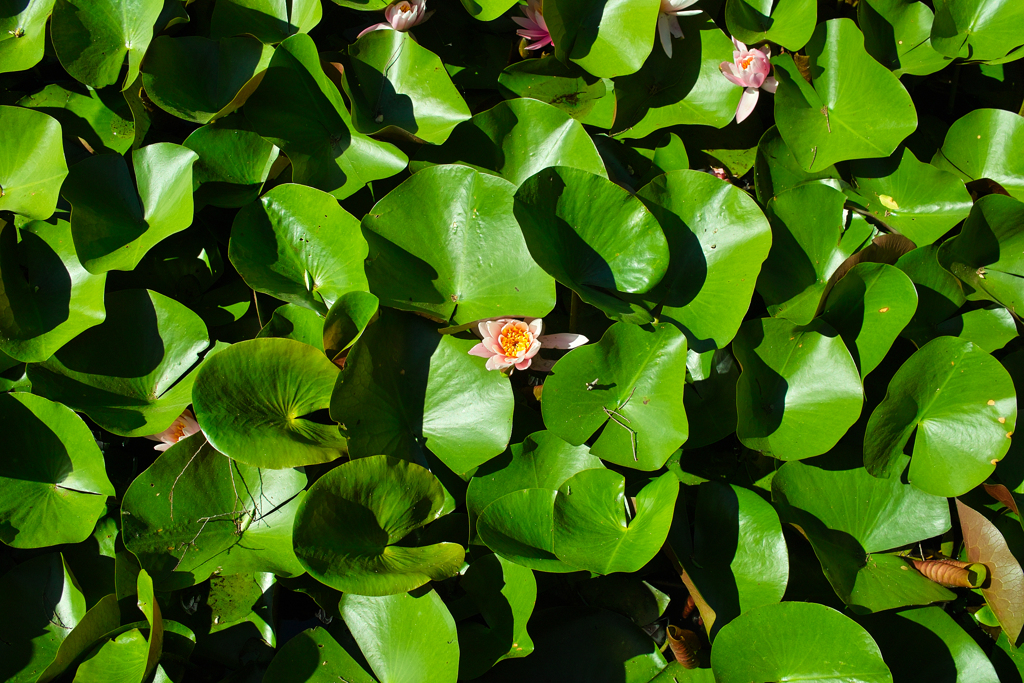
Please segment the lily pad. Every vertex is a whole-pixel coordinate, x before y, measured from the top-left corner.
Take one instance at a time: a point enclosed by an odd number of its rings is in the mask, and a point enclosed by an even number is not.
[[[561,485],[554,503],[554,552],[562,562],[599,574],[638,571],[659,552],[667,537],[680,482],[671,471],[661,475],[634,495],[635,515],[629,520],[626,515],[625,479],[621,474],[607,469],[592,469],[579,472]]]
[[[928,343],[907,360],[891,380],[885,400],[874,410],[867,424],[864,445],[864,463],[870,473],[881,478],[900,475],[906,462],[901,454],[914,433],[913,455],[907,477],[910,483],[928,493],[943,496],[956,496],[965,493],[985,480],[1008,450],[1017,414],[1015,391],[1010,376],[998,361],[972,343],[949,337],[940,337]]]
[[[1012,196],[1024,201],[1024,158],[1012,152],[1024,145],[1024,117],[1007,111],[996,109],[977,109],[960,118],[949,127],[944,142],[930,162],[937,167],[955,174],[965,182],[986,178],[1000,184]]]
[[[293,182],[313,187],[343,199],[353,194],[369,182],[393,176],[405,168],[408,158],[394,145],[374,140],[353,129],[351,119],[340,92],[323,71],[314,41],[303,33],[284,40],[275,51],[263,80],[244,105],[244,114],[257,133],[282,149],[291,161]],[[234,0],[216,7],[242,7]],[[284,0],[271,0],[284,8]],[[312,0],[319,12],[320,0]]]
[[[103,457],[85,423],[67,407],[27,393],[0,394],[0,428],[8,435],[6,442],[7,455],[0,470],[0,539],[11,547],[35,548],[83,541],[90,536],[97,520],[106,512],[106,498],[116,494],[105,472]]]
[[[670,258],[668,270],[659,285],[644,297],[652,307],[661,303],[660,320],[672,322],[686,331],[690,348],[700,351],[725,347],[735,335],[750,302],[761,265],[768,256],[772,237],[770,227],[755,202],[743,191],[710,175],[688,170],[679,170],[662,175],[636,193],[659,222],[669,242]]]
[[[423,146],[409,166],[414,173],[435,164],[461,163],[481,171],[495,174],[518,186],[542,169],[554,166],[567,166],[606,176],[604,164],[591,139],[581,124],[556,107],[531,98],[518,98],[503,102],[459,125],[442,147]]]
[[[301,680],[310,683],[336,683],[339,679],[353,683],[376,683],[372,676],[365,672],[346,650],[335,641],[325,628],[320,627],[300,632],[286,642],[279,650],[267,669],[263,679],[264,683],[289,683],[296,680]]]
[[[231,262],[252,289],[307,308],[323,316],[336,300],[349,291],[366,290],[368,286],[363,264],[368,249],[355,218],[339,206],[335,198],[317,189],[296,184],[278,185],[262,197],[259,203],[249,204],[235,215],[228,254]]]
[[[193,220],[192,167],[199,156],[188,148],[170,143],[159,143],[132,151],[133,176],[123,158],[116,155],[94,156],[75,165],[62,189],[62,194],[72,205],[71,226],[75,247],[83,266],[90,272],[98,274],[112,270],[132,271],[151,248],[164,239],[189,227]]]
[[[621,322],[610,327],[598,343],[577,348],[556,363],[551,376],[546,382],[542,408],[545,424],[550,430],[573,445],[581,445],[600,430],[600,434],[591,447],[591,453],[603,459],[624,466],[644,470],[657,470],[686,440],[689,429],[682,399],[686,370],[686,337],[670,324],[658,323],[647,329]]]
[[[172,446],[134,480],[124,496],[121,519],[126,547],[133,553],[161,590],[173,590],[199,584],[216,572],[226,574],[269,571],[281,576],[298,576],[304,572],[292,549],[292,525],[306,485],[306,476],[299,470],[263,470],[232,460],[217,451],[202,434],[195,434]]]
[[[103,322],[105,315],[103,300],[106,275],[91,275],[82,266],[74,250],[69,222],[59,219],[51,222],[33,221],[18,229],[12,224],[0,224],[0,349],[9,356],[25,362],[43,362],[66,343],[85,330]]]
[[[377,455],[353,460],[333,469],[316,481],[296,513],[293,542],[296,556],[311,576],[331,587],[351,595],[381,596],[407,593],[433,580],[442,580],[457,573],[464,560],[464,549],[454,542],[421,546],[397,545],[412,532],[442,516],[445,499],[444,487],[429,471],[415,464],[386,455]]]
[[[573,118],[582,121],[593,111],[599,100],[610,93],[604,80],[590,74],[574,64],[567,65],[559,61],[551,54],[540,59],[531,59],[511,64],[504,69],[498,79],[499,85],[521,98],[532,98],[549,104],[563,111]]]
[[[972,60],[1000,62],[1013,60],[1024,56],[1024,40],[1014,28],[1024,22],[1024,6],[1012,0],[946,0],[936,6],[935,18],[931,28],[931,44],[937,51],[951,58],[959,57]]]
[[[772,125],[762,136],[758,144],[754,168],[755,172],[754,181],[758,200],[764,204],[786,191],[804,183],[816,182],[829,185],[836,189],[840,187],[839,174],[834,166],[829,166],[815,173],[811,173],[802,168],[782,137],[777,127]]]
[[[73,82],[49,84],[40,91],[19,100],[18,105],[46,113],[60,122],[64,137],[66,154],[74,160],[96,153],[112,153],[123,154],[131,147],[135,137],[135,130],[128,105],[116,88],[101,91]]]
[[[857,420],[862,410],[863,390],[858,370],[842,339],[832,327],[819,319],[804,327],[779,319],[763,319],[744,322],[733,345],[733,350],[743,370],[737,385],[738,437],[744,445],[782,460],[798,460],[822,454],[832,448]]]
[[[453,318],[456,325],[493,317],[510,316],[544,317],[554,306],[554,280],[533,260],[511,210],[513,186],[504,180],[459,164],[427,168],[413,175],[377,203],[361,224],[370,248],[366,271],[371,291],[380,298],[383,305],[421,313],[443,322]]]
[[[346,93],[352,103],[352,120],[357,131],[372,135],[394,126],[426,142],[441,145],[457,125],[471,117],[469,108],[445,71],[438,56],[418,44],[408,32],[391,30],[369,32],[349,47],[343,81]]]
[[[712,649],[712,667],[717,683],[748,683],[753,680],[840,680],[853,679],[863,683],[892,683],[893,678],[881,656],[877,645],[863,628],[847,617],[824,605],[799,602],[786,602],[760,607],[739,617],[720,631]],[[751,640],[773,644],[770,648],[751,648]]]
[[[380,597],[363,596],[347,594],[342,597],[338,610],[379,683],[422,683],[423,673],[429,671],[432,683],[453,683],[457,680],[460,651],[455,623],[449,611],[435,591],[431,590],[416,595],[405,593]]]
[[[195,202],[199,208],[206,204],[226,208],[237,208],[247,205],[257,199],[274,163],[278,159],[280,150],[271,143],[259,136],[240,112],[217,120],[198,129],[189,135],[182,144],[196,152],[200,156],[193,168],[193,184],[195,188]]]
[[[162,109],[184,120],[204,124],[228,114],[242,105],[249,94],[257,88],[275,50],[250,35],[212,40],[197,36],[174,38],[162,35],[154,39],[148,51],[143,72],[143,84],[150,99]]]
[[[68,168],[64,158],[61,126],[55,119],[41,112],[19,107],[0,106],[0,197],[0,210],[9,211],[34,219],[44,220],[49,218],[55,210],[61,186],[68,174]]]
[[[125,290],[106,294],[107,317],[104,322],[83,332],[43,363],[31,365],[29,371],[35,392],[88,415],[98,425],[121,436],[141,436],[159,433],[168,427],[192,401],[193,368],[210,342],[205,325],[195,313],[173,300],[148,290]]]
[[[900,81],[865,51],[862,34],[850,19],[833,19],[818,25],[806,48],[813,85],[804,80],[791,57],[783,55],[773,61],[779,85],[775,100],[776,125],[802,169],[812,172],[820,171],[839,161],[864,157],[869,158],[888,157],[917,126],[917,116],[913,101]],[[876,106],[885,101],[886,107]]]
[[[768,41],[779,44],[791,51],[800,50],[811,38],[817,18],[817,6],[813,0],[727,0],[726,4],[725,17],[730,33],[743,43],[752,44]]]
[[[297,34],[304,34],[318,25],[322,18],[322,5],[320,0],[298,0],[294,3],[283,0],[225,0],[216,4],[212,14],[210,28],[211,38],[216,39],[244,34],[250,34],[265,43],[277,43]]]
[[[34,66],[43,58],[46,39],[46,25],[54,4],[54,0],[30,0],[17,6],[16,10],[5,15],[0,21],[0,73],[15,72],[29,69]]]
[[[516,190],[514,211],[533,259],[556,280],[576,292],[583,301],[599,308],[612,319],[633,319],[639,322],[648,322],[652,319],[647,310],[624,299],[629,294],[642,294],[651,290],[663,278],[670,257],[667,241],[657,221],[638,199],[602,176],[571,168],[558,167],[543,170],[525,182]]]
[[[970,213],[972,203],[971,196],[962,182],[952,174],[918,161],[909,149],[904,148],[887,159],[856,160],[850,164],[855,186],[870,203],[867,208],[876,218],[904,235],[920,247],[935,242]]]
[[[327,408],[339,369],[318,350],[303,343],[287,339],[264,338],[240,342],[217,354],[200,368],[192,394],[196,418],[213,447],[237,461],[255,467],[278,469],[329,462],[346,453],[346,441],[336,423],[312,415]]]
[[[378,298],[369,292],[353,291],[340,296],[331,307],[322,325],[322,345],[329,358],[335,359],[359,340],[368,325],[377,317],[379,304]]]
[[[58,0],[52,9],[51,34],[55,51],[63,67],[77,80],[95,88],[101,88],[117,82],[127,55],[128,69],[123,85],[124,90],[137,79],[142,60],[153,38],[155,26],[163,8],[162,0]]]
[[[324,318],[309,309],[293,304],[286,304],[275,309],[271,320],[261,329],[255,338],[283,338],[297,341],[323,351],[323,338]]]
[[[950,63],[952,59],[936,50],[931,44],[931,31],[934,19],[933,9],[926,4],[912,0],[868,0],[858,5],[858,23],[865,36],[865,47],[873,57],[899,77],[905,74],[926,75],[939,71]]]
[[[468,472],[505,450],[512,427],[513,395],[507,379],[501,373],[486,371],[483,360],[467,354],[476,341],[438,334],[436,326],[420,316],[383,310],[378,321],[369,326],[350,352],[331,399],[331,416],[347,426],[351,455],[356,458],[385,453],[426,466],[428,449],[456,473]]]
[[[556,56],[563,61],[571,60],[593,75],[608,78],[630,74],[639,70],[652,50],[660,5],[652,0],[610,0],[606,2],[591,0],[550,0],[544,7],[544,15],[555,49]]]
[[[549,573],[569,573],[580,569],[562,562],[554,552],[554,505],[559,491],[545,488],[527,488],[514,491],[498,498],[484,508],[476,522],[476,528],[480,538],[486,546],[505,559],[528,568]]]

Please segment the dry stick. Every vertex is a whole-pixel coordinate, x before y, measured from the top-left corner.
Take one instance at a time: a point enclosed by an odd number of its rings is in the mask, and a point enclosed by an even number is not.
[[[636,435],[636,431],[621,422],[620,419],[632,424],[629,419],[617,412],[623,408],[630,400],[635,392],[636,387],[634,386],[630,394],[625,401],[618,405],[615,410],[611,410],[605,407],[601,407],[607,416],[617,424],[627,430],[630,434],[632,453],[634,461],[638,461]]]
[[[204,441],[197,450],[191,457],[188,462],[175,479],[170,490],[168,497],[170,508],[170,518],[172,522],[174,518],[173,507],[173,498],[175,486],[180,478],[188,468],[192,462],[202,449],[208,442],[208,439],[204,437]]]
[[[219,518],[239,514],[239,512],[248,513],[248,510],[242,510],[223,513],[200,518],[196,521],[201,521],[202,525],[196,535],[189,541],[183,544],[185,551],[171,571],[175,571],[182,563],[190,547],[194,547],[195,542],[204,530],[209,521]]]

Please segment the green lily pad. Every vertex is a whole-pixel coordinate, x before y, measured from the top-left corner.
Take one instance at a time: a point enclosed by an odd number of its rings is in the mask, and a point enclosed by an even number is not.
[[[442,580],[457,573],[464,561],[464,549],[456,543],[442,543],[417,547],[397,544],[414,531],[442,516],[445,499],[444,487],[429,471],[415,464],[385,454],[351,460],[330,471],[315,482],[296,514],[293,541],[296,556],[311,576],[331,587],[351,595],[383,596],[409,592],[433,580]]]
[[[367,246],[355,218],[339,206],[335,197],[314,188],[296,184],[284,184],[271,189],[256,203],[249,204],[235,215],[229,248],[229,259],[249,286],[255,290],[307,308],[323,316],[336,300],[349,291],[366,290],[368,286],[363,264],[367,254]]]
[[[422,676],[429,671],[432,683],[453,683],[457,680],[460,651],[455,623],[449,611],[435,591],[431,590],[414,595],[407,593],[380,597],[362,596],[347,594],[342,597],[339,607],[340,613],[363,655],[380,683],[422,683]]]
[[[483,22],[488,22],[497,19],[512,7],[516,5],[516,0],[462,0],[462,4],[470,15],[477,20]],[[372,9],[383,9],[386,5],[382,0],[367,0],[368,3],[376,2],[380,2],[380,7],[373,7]],[[340,4],[344,4],[361,1],[362,0],[334,0]],[[371,9],[370,6],[365,9]]]
[[[297,34],[283,41],[275,51],[263,80],[244,105],[244,113],[255,131],[285,152],[291,162],[293,182],[313,187],[343,199],[353,194],[369,182],[393,176],[405,168],[408,158],[394,145],[374,140],[353,129],[351,119],[340,92],[323,71],[314,41],[305,34]],[[320,0],[312,0],[319,11]],[[222,6],[235,7],[226,1]]]
[[[912,338],[917,346],[922,346],[933,338],[939,336],[950,336],[975,343],[979,347],[987,352],[992,353],[1002,348],[1018,336],[1014,317],[1007,308],[997,304],[990,304],[972,309],[950,318],[936,326],[932,335],[926,338],[916,337]]]
[[[593,111],[599,100],[609,93],[604,80],[588,73],[574,64],[567,65],[559,61],[551,54],[540,59],[529,59],[511,64],[504,69],[498,79],[499,85],[521,98],[530,98],[544,102],[561,110],[573,118],[582,121]]]
[[[518,98],[503,102],[463,123],[455,129],[446,143],[442,147],[423,146],[409,166],[415,173],[436,164],[461,163],[487,173],[493,173],[518,186],[542,169],[554,166],[567,166],[606,176],[605,167],[592,141],[582,125],[560,109],[535,99]]]
[[[329,358],[335,359],[359,340],[368,325],[378,316],[379,299],[369,292],[352,291],[344,294],[335,301],[322,324],[322,345]]]
[[[546,381],[542,407],[545,424],[550,430],[573,445],[581,445],[601,429],[600,435],[590,448],[593,454],[610,462],[642,470],[657,470],[686,440],[689,429],[682,399],[686,368],[686,337],[671,324],[659,323],[648,329],[621,322],[609,328],[598,343],[577,348],[556,363],[550,378]]]
[[[1024,57],[1024,40],[1015,28],[1024,22],[1024,6],[1012,0],[945,0],[936,6],[935,20],[931,27],[931,45],[939,52],[951,58],[960,58],[998,63]]]
[[[834,166],[829,166],[815,173],[811,173],[802,168],[782,137],[777,127],[772,125],[762,136],[758,144],[754,167],[755,173],[754,182],[758,200],[764,204],[788,190],[805,183],[818,182],[829,185],[838,190],[840,175]]]
[[[684,392],[684,406],[688,422],[695,425],[701,425],[701,429],[691,431],[684,446],[688,451],[715,443],[735,432],[737,423],[736,400],[737,381],[740,374],[740,367],[731,351],[726,349],[710,351],[699,354],[688,352],[688,369],[690,373],[688,387]],[[705,371],[695,374],[692,362],[695,357],[711,358]]]
[[[670,259],[667,273],[657,287],[644,297],[651,306],[662,304],[660,320],[672,322],[686,331],[690,348],[701,351],[711,348],[725,348],[735,335],[750,302],[760,269],[771,248],[771,229],[756,203],[743,191],[708,174],[681,169],[660,176],[636,193],[659,222],[669,241]]]
[[[527,623],[533,611],[537,596],[537,582],[531,570],[506,560],[497,555],[487,555],[473,562],[463,576],[460,586],[472,600],[488,626],[469,620],[460,622],[458,630],[460,649],[459,675],[464,681],[484,674],[496,663],[506,659],[524,657],[533,653],[534,645],[527,630]]]
[[[880,364],[901,332],[911,320],[917,307],[918,299],[914,283],[898,268],[882,263],[859,263],[844,275],[831,290],[825,300],[821,318],[839,332],[858,367],[862,379]]]
[[[906,460],[901,457],[907,443],[916,430],[913,452],[907,477],[910,483],[926,492],[943,496],[961,495],[978,485],[994,471],[996,464],[1008,450],[1017,414],[1015,391],[1010,376],[998,361],[972,343],[949,337],[940,337],[928,343],[906,361],[890,382],[886,398],[873,412],[867,424],[864,445],[864,464],[873,476],[892,477],[901,473]]]
[[[2,578],[3,592],[0,596],[0,607],[8,617],[0,622],[0,675],[9,683],[34,683],[39,675],[57,656],[60,646],[86,614],[86,602],[62,555],[58,553],[47,553],[23,562],[4,574]]]
[[[666,541],[680,482],[673,473],[664,473],[635,494],[635,516],[629,520],[626,515],[625,478],[620,474],[604,468],[581,471],[563,483],[554,502],[554,552],[562,562],[600,574],[638,571],[657,554]]]
[[[797,186],[767,201],[767,214],[771,223],[773,240],[771,248],[757,281],[757,289],[764,299],[770,314],[801,324],[809,324],[816,314],[832,274],[870,237],[870,225],[866,232],[855,224],[844,226],[844,194],[824,184],[810,183]]]
[[[751,490],[710,480],[700,485],[694,522],[693,556],[679,558],[703,599],[713,611],[714,619],[705,621],[705,627],[712,638],[728,623],[740,615],[758,607],[779,602],[783,597],[789,577],[789,560],[779,518],[772,506]]]
[[[790,56],[779,56],[773,62],[779,83],[775,101],[775,115],[778,128],[801,168],[811,172],[820,171],[837,162],[850,159],[888,157],[917,126],[917,116],[913,101],[900,81],[865,51],[862,34],[850,19],[832,19],[818,26],[806,48],[813,85],[803,79]],[[879,107],[878,102],[886,102],[886,107]]]
[[[60,644],[52,662],[37,678],[29,679],[41,683],[48,683],[56,678],[73,665],[84,654],[91,649],[105,636],[120,627],[120,612],[115,594],[108,594],[91,607]]]
[[[255,90],[275,51],[249,34],[213,40],[197,36],[174,38],[162,35],[154,39],[148,51],[142,75],[147,95],[160,108],[184,120],[204,124],[226,115],[243,104],[248,94]]]
[[[541,431],[530,435],[521,444],[512,444],[507,455],[490,460],[479,468],[470,481],[466,494],[466,506],[473,524],[487,506],[504,495],[520,490],[534,488],[556,490],[568,479],[584,469],[604,469],[602,461],[591,453],[587,446],[573,446],[550,431]]]
[[[912,339],[923,338],[921,346],[929,339],[934,328],[957,312],[966,301],[962,285],[959,280],[939,264],[937,257],[940,244],[932,244],[915,249],[900,257],[895,265],[911,278],[919,297],[919,304],[911,321],[901,335]]]
[[[428,449],[455,473],[466,473],[505,450],[512,428],[513,395],[508,381],[500,372],[487,372],[483,359],[468,355],[476,341],[438,334],[436,325],[419,316],[383,310],[378,321],[369,326],[350,352],[331,399],[331,416],[347,426],[351,455],[356,458],[385,453],[426,466]]]
[[[70,158],[74,149],[78,147],[78,154],[82,159],[93,153],[111,153],[124,154],[131,147],[135,137],[135,129],[128,105],[119,92],[108,90],[101,91],[73,82],[49,84],[40,91],[19,100],[18,105],[46,113],[56,119],[60,123],[65,142],[65,151]]]
[[[375,679],[367,673],[362,668],[343,647],[338,644],[325,628],[315,628],[300,632],[286,642],[279,650],[267,669],[263,679],[263,683],[290,683],[296,680],[300,680],[310,683],[337,683],[339,679],[351,683],[376,683]]]
[[[887,159],[856,160],[850,164],[855,186],[869,202],[868,209],[876,218],[903,234],[918,246],[929,244],[941,237],[970,213],[972,203],[971,196],[962,182],[952,174],[918,161],[909,149],[904,148]]]
[[[742,90],[722,76],[719,66],[724,61],[731,61],[734,47],[729,38],[706,14],[677,18],[685,37],[675,43],[673,57],[669,58],[659,46],[652,51],[642,69],[633,75],[617,79],[615,89],[616,105],[615,120],[611,131],[619,137],[641,138],[669,126],[681,124],[695,124],[723,128],[733,119]]]
[[[939,71],[950,63],[952,59],[936,50],[931,44],[931,31],[934,18],[933,10],[927,4],[913,0],[868,0],[858,5],[858,23],[865,36],[865,48],[877,61],[891,70],[896,77],[906,74],[925,75]]]
[[[71,226],[75,247],[83,265],[88,271],[96,274],[114,270],[132,271],[148,251],[162,240],[189,227],[193,220],[192,167],[199,156],[188,148],[170,143],[158,143],[132,151],[133,178],[124,159],[116,155],[94,156],[75,165],[62,189],[62,194],[72,204]]]
[[[277,577],[271,572],[253,572],[249,573],[213,576],[210,580],[210,591],[207,600],[212,616],[211,634],[229,629],[237,625],[250,624],[256,628],[262,641],[272,647],[276,647],[277,641],[275,630],[275,601],[277,592]]]
[[[61,125],[53,118],[41,112],[19,107],[0,106],[0,211],[8,211],[34,219],[44,220],[49,218],[55,210],[61,186],[68,174],[68,168],[64,158]]]
[[[779,44],[791,51],[796,51],[802,48],[810,39],[815,27],[817,15],[817,6],[813,0],[727,0],[726,4],[725,17],[730,33],[742,43],[752,44],[768,41]]]
[[[669,255],[667,240],[657,221],[638,199],[606,178],[573,168],[559,167],[543,170],[523,183],[516,192],[514,211],[533,259],[556,280],[576,292],[584,302],[596,306],[612,319],[634,319],[640,322],[650,322],[652,316],[639,305],[627,303],[624,296],[648,292],[661,280],[667,270]]]
[[[80,664],[74,680],[78,683],[104,683],[110,681],[129,681],[134,683],[143,680],[146,673],[149,647],[148,641],[139,628],[132,628],[106,640]]]
[[[292,549],[292,524],[303,496],[306,477],[300,470],[263,470],[232,460],[217,451],[202,434],[195,434],[173,445],[133,481],[124,496],[121,521],[126,547],[133,553],[161,590],[173,590],[201,583],[215,572],[226,574],[269,571],[283,577],[300,575],[304,572]]]
[[[116,494],[104,470],[103,458],[86,424],[66,406],[26,393],[0,394],[0,427],[7,435],[7,455],[0,473],[0,540],[13,547],[33,548],[85,541],[106,509],[106,498]]]
[[[996,194],[983,197],[976,202],[959,235],[943,244],[938,253],[939,262],[964,283],[964,291],[968,299],[983,299],[997,302],[1014,312],[1024,308],[1024,288],[1020,276],[1024,269],[1024,203],[1010,197]]]
[[[798,460],[819,455],[831,449],[856,421],[862,411],[863,391],[858,370],[842,339],[832,327],[819,319],[806,326],[797,326],[783,319],[748,320],[742,325],[733,345],[733,350],[743,370],[737,385],[738,437],[744,445],[782,460]]]
[[[610,0],[606,2],[591,0],[549,0],[544,7],[544,16],[554,44],[556,56],[563,61],[571,60],[595,76],[609,78],[633,73],[639,70],[652,50],[660,5],[652,0]]]
[[[82,266],[74,250],[69,222],[58,219],[52,222],[34,221],[25,224],[20,230],[12,224],[0,224],[0,350],[13,358],[28,362],[44,362],[66,343],[85,330],[103,322],[105,315],[103,300],[106,275],[91,275]]]
[[[489,548],[504,559],[531,569],[552,573],[569,573],[580,569],[565,563],[554,554],[554,505],[559,491],[546,488],[527,488],[514,491],[498,498],[484,508],[475,524],[481,541]]]
[[[274,163],[278,159],[280,150],[255,132],[251,125],[240,112],[216,120],[196,130],[187,137],[182,144],[196,152],[199,158],[193,168],[193,184],[195,188],[195,202],[199,208],[206,204],[226,208],[237,208],[247,205],[257,199]]]
[[[237,461],[256,467],[278,469],[329,462],[346,453],[346,441],[337,425],[328,421],[311,419],[312,414],[327,408],[339,369],[318,350],[303,343],[287,339],[264,338],[240,342],[210,358],[200,369],[192,394],[196,418],[213,447]]]
[[[512,316],[544,317],[554,306],[554,280],[534,261],[512,214],[512,184],[462,165],[431,166],[415,174],[378,202],[362,222],[363,232],[371,247],[366,269],[371,291],[381,299],[382,305],[418,312],[445,322],[454,315],[454,324],[459,325],[491,317]]]
[[[67,72],[78,81],[95,88],[100,88],[117,83],[126,55],[128,59],[128,70],[123,85],[124,90],[137,79],[142,60],[153,38],[155,26],[163,8],[162,0],[58,0],[52,9],[51,34],[56,55]]]
[[[892,683],[893,678],[869,633],[851,619],[824,605],[799,602],[787,602],[760,607],[739,617],[720,631],[712,649],[712,667],[717,683],[748,683],[753,680],[856,680],[862,683]],[[753,641],[771,643],[771,647],[750,647]]]
[[[471,117],[470,110],[445,70],[438,56],[418,44],[409,33],[393,30],[371,31],[349,47],[342,84],[352,104],[352,121],[358,131],[372,135],[393,126],[431,144],[443,144],[459,123]]]
[[[283,338],[297,341],[323,351],[323,340],[324,318],[311,310],[294,304],[286,304],[275,309],[271,320],[261,329],[255,338]]]
[[[1020,149],[1024,141],[1024,117],[1007,111],[996,109],[977,109],[960,118],[948,129],[944,142],[931,161],[934,166],[957,175],[965,182],[985,178],[998,182],[1012,196],[1024,201],[1024,158],[1012,150]]]
[[[139,572],[137,583],[137,605],[144,615],[149,624],[148,641],[148,651],[145,663],[145,672],[143,676],[143,680],[147,678],[156,666],[162,653],[163,643],[163,621],[154,591],[152,579],[144,569]]]
[[[8,13],[0,20],[0,73],[16,72],[32,68],[43,58],[45,45],[46,25],[54,4],[54,0],[30,0],[27,2],[18,4],[15,11]]]
[[[203,321],[188,308],[160,294],[144,290],[124,290],[106,295],[107,318],[103,323],[85,331],[69,342],[44,363],[30,365],[29,372],[35,392],[88,415],[97,425],[122,436],[141,436],[159,433],[171,425],[192,400],[193,368],[210,342]]]
[[[277,43],[297,34],[304,34],[318,25],[322,18],[322,6],[320,0],[298,0],[294,2],[283,0],[225,0],[216,4],[212,14],[210,28],[211,38],[216,39],[244,34],[250,34],[265,43]]]

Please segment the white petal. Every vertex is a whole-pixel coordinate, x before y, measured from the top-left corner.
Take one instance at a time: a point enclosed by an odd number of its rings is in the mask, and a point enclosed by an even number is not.
[[[560,333],[558,334],[546,335],[539,338],[542,348],[572,349],[587,343],[589,339],[583,335],[568,333]]]
[[[668,24],[668,16],[664,14],[659,14],[657,25],[659,37],[664,51],[669,58],[671,59],[673,53],[670,28]]]
[[[746,88],[741,96],[737,107],[736,118],[736,122],[739,123],[746,119],[754,109],[759,96],[759,90],[756,88]]]
[[[761,89],[766,90],[771,93],[775,93],[778,85],[778,82],[775,77],[769,75],[762,84]]]

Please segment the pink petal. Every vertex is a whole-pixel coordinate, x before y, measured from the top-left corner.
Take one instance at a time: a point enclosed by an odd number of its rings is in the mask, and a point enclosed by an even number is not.
[[[535,22],[528,18],[514,16],[510,18],[516,23],[522,27],[528,29],[533,29],[538,27]]]
[[[721,62],[720,67],[723,74],[729,81],[738,86],[743,87],[747,87],[747,84],[743,80],[732,73],[734,66],[732,63],[726,62]]]
[[[762,84],[760,89],[766,90],[771,93],[775,93],[778,85],[778,81],[775,77],[769,76],[765,80]]]
[[[758,88],[746,88],[741,96],[737,107],[736,118],[736,122],[739,123],[746,119],[752,112],[758,100],[759,92]]]
[[[683,33],[676,16],[667,16],[668,25],[671,35],[676,38],[684,38]]]
[[[771,49],[770,45],[766,45],[760,51],[764,54],[766,59],[770,61],[771,53]]]
[[[748,79],[749,83],[749,87],[758,88],[761,86],[765,78],[765,74],[761,73],[750,73]]]
[[[540,336],[543,331],[543,318],[535,318],[529,319],[524,320],[528,325],[529,330],[534,337]]]
[[[527,358],[515,364],[516,369],[523,371],[527,370],[530,366],[532,362],[532,358]]]
[[[486,324],[486,331],[485,338],[489,338],[496,341],[500,335],[502,329],[508,320],[504,319],[498,319],[500,320],[488,321]]]
[[[156,450],[162,452],[167,450],[173,444],[165,443],[161,443],[154,446],[155,451]]]
[[[732,41],[737,50],[742,52],[746,52],[747,48],[745,44],[739,41],[733,36]]]
[[[495,355],[488,359],[485,366],[487,370],[499,370],[504,369],[510,366],[512,364],[502,362],[502,357]]]
[[[587,343],[589,339],[583,335],[568,333],[557,333],[559,334],[546,335],[539,338],[543,348],[567,349],[572,349]]]
[[[482,343],[487,350],[489,350],[491,354],[499,355],[504,353],[503,349],[500,345],[497,340],[489,337],[489,338],[484,339]]]
[[[362,31],[357,35],[357,39],[370,32],[378,30],[388,29],[392,29],[391,25],[387,23],[378,23],[367,28]]]
[[[530,347],[522,357],[526,359],[529,359],[535,356],[539,351],[542,346],[540,340],[534,340]]]
[[[486,347],[485,343],[481,342],[476,345],[468,351],[469,355],[472,355],[488,359],[494,355],[492,351]]]

